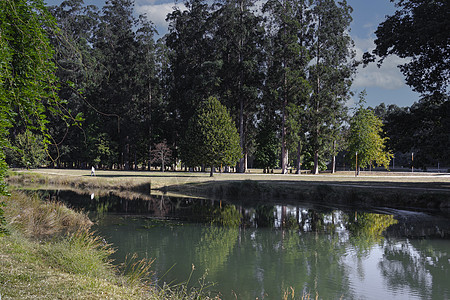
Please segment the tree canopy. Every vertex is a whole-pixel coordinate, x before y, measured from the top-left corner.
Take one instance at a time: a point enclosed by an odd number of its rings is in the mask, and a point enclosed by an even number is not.
[[[371,54],[367,53],[364,55],[366,62],[373,61],[378,57],[380,65],[387,56],[394,54],[402,58],[409,58],[409,61],[400,66],[400,69],[406,77],[406,82],[416,91],[423,94],[430,94],[437,93],[449,95],[450,79],[450,35],[449,31],[450,25],[450,3],[446,0],[390,0],[396,2],[397,10],[394,15],[390,16],[379,25],[375,33],[377,37],[375,41],[376,47]]]
[[[156,144],[165,143],[172,154],[165,167],[174,168],[178,165],[195,167],[205,165],[204,156],[186,147],[185,140],[189,124],[200,104],[210,97],[220,99],[238,133],[241,155],[236,170],[243,172],[248,167],[280,168],[283,174],[294,164],[299,173],[300,165],[310,167],[315,174],[328,165],[334,165],[346,142],[344,132],[349,119],[346,103],[352,95],[350,88],[355,70],[353,43],[349,35],[352,9],[346,1],[324,0],[269,0],[262,2],[263,16],[254,10],[256,2],[252,0],[185,0],[185,9],[175,7],[167,17],[169,24],[168,33],[158,38],[154,24],[145,16],[135,16],[134,0],[110,0],[100,10],[82,0],[70,0],[49,8],[54,19],[46,12],[42,1],[8,1],[1,2],[1,101],[2,143],[23,144],[26,127],[37,140],[53,141],[47,152],[55,158],[48,166],[85,168],[93,164],[101,168],[124,169],[152,169]],[[447,162],[448,122],[445,90],[431,88],[423,88],[423,99],[411,108],[387,113],[383,116],[387,137],[402,136],[386,141],[391,150],[414,151],[420,160],[427,163]],[[444,70],[448,48],[437,36],[448,38],[444,31],[439,32],[424,12],[448,7],[443,1],[411,1],[398,1],[398,26],[388,20],[380,25],[377,48],[371,55],[379,55],[381,60],[401,48],[405,51],[404,57],[425,59],[425,52],[413,53],[404,37],[414,38],[414,32],[402,35],[403,25],[419,23],[431,27],[432,42],[423,45],[428,52],[436,46],[440,56],[432,57],[429,65],[436,64],[435,70]],[[443,88],[448,86],[448,72],[428,78]],[[10,165],[22,163],[15,152],[8,152],[6,159]],[[58,107],[70,118],[84,122],[82,126],[69,126]],[[435,25],[439,28],[448,21],[439,19]],[[190,140],[188,146],[195,149],[197,141]],[[389,42],[406,44],[388,47]],[[416,46],[424,39],[416,36]],[[399,133],[406,130],[410,139]],[[393,25],[391,36],[386,27]],[[420,71],[414,80],[421,81]],[[36,158],[43,154],[33,151]],[[56,31],[55,20],[60,28]]]
[[[32,131],[43,136],[43,143],[47,144],[50,138],[47,127],[49,114],[63,115],[62,103],[57,94],[57,79],[55,75],[55,66],[52,60],[54,52],[51,46],[47,31],[57,31],[56,23],[53,18],[48,12],[42,0],[5,0],[0,2],[0,194],[7,194],[4,178],[7,167],[5,160],[5,149],[11,147],[8,137],[11,128],[16,133]],[[0,223],[3,212],[0,207]]]
[[[189,121],[185,139],[181,151],[183,160],[187,165],[194,166],[204,164],[211,167],[211,177],[213,174],[213,170],[215,166],[233,166],[243,154],[239,144],[239,136],[228,112],[224,106],[215,97],[210,97],[201,102],[194,115]]]
[[[368,108],[364,108],[361,101],[356,111],[350,122],[350,134],[348,144],[349,158],[353,166],[365,168],[374,164],[384,166],[387,170],[392,157],[392,153],[386,149],[386,142],[388,138],[382,136],[383,132],[382,128],[383,126],[382,120],[375,116],[374,112]],[[360,95],[362,100],[364,96],[364,93]]]

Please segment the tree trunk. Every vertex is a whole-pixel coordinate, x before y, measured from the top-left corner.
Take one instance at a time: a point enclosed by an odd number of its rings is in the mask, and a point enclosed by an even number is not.
[[[243,173],[247,172],[248,166],[248,155],[247,151],[245,151],[244,155],[243,159],[244,157],[244,166],[243,170],[242,174]]]
[[[317,175],[318,173],[319,175],[319,171],[318,160],[319,152],[320,151],[316,150],[314,152],[314,171],[313,173]]]
[[[297,168],[296,174],[301,174],[301,156],[302,146],[301,141],[298,142],[297,151],[297,165],[296,170]]]
[[[213,177],[214,171],[214,166],[211,166],[210,177]]]
[[[332,164],[332,173],[333,175],[336,171],[336,157],[335,153],[336,147],[336,142],[334,139],[333,144],[333,149]]]
[[[287,115],[286,117],[287,95],[287,85],[286,66],[286,62],[285,59],[283,63],[284,65],[284,80],[283,93],[282,114],[282,139],[281,168],[282,174],[286,174],[287,172],[287,162],[288,164],[287,156],[287,152],[286,131],[286,121]]]
[[[129,162],[129,137],[127,134],[125,142],[125,156],[124,158],[125,170],[129,170],[130,169]]]

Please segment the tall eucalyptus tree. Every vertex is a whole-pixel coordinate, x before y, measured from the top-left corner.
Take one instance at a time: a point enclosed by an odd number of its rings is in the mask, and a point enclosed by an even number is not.
[[[269,98],[276,102],[275,109],[281,112],[281,168],[283,174],[287,172],[288,158],[288,140],[293,143],[298,143],[298,163],[300,159],[300,129],[299,122],[307,101],[309,86],[307,79],[307,67],[310,61],[309,50],[311,39],[310,31],[311,25],[310,11],[311,7],[311,1],[305,0],[269,0],[264,6],[264,12],[270,13],[268,34],[269,38],[268,48],[270,55],[268,67],[268,74],[266,84],[268,88]]]
[[[263,44],[264,30],[262,17],[256,15],[254,11],[255,5],[254,0],[224,0],[216,3],[218,10],[214,12],[215,36],[215,45],[218,59],[221,63],[218,75],[220,79],[218,94],[225,105],[229,108],[238,128],[240,139],[240,145],[244,153],[239,163],[239,172],[245,172],[247,168],[247,160],[249,149],[252,144],[255,133],[254,127],[255,115],[260,99],[261,90],[263,82]]]
[[[309,79],[313,90],[308,107],[308,125],[309,143],[311,144],[314,158],[314,165],[313,174],[319,174],[319,158],[332,143],[340,125],[346,116],[345,104],[349,97],[352,76],[355,72],[354,55],[352,48],[353,42],[348,33],[351,20],[352,9],[345,0],[337,3],[333,0],[315,0],[313,5],[314,27],[313,45],[311,49],[312,62],[309,72]]]
[[[152,156],[152,146],[154,142],[155,135],[155,120],[162,121],[163,112],[160,110],[161,106],[161,83],[158,75],[159,63],[158,65],[157,49],[158,45],[155,41],[154,36],[156,32],[152,22],[148,20],[146,16],[139,16],[139,28],[136,33],[137,49],[137,53],[139,64],[136,69],[136,80],[139,88],[138,93],[137,104],[139,108],[135,117],[139,122],[139,126],[134,130],[139,130],[139,140],[137,144],[137,148],[136,155],[139,155],[140,161],[147,161],[148,170],[151,166]]]
[[[126,169],[130,169],[130,153],[136,145],[129,142],[138,140],[135,129],[140,120],[136,117],[140,108],[138,99],[136,76],[139,64],[138,45],[133,27],[139,24],[133,15],[133,2],[129,0],[109,0],[103,8],[99,26],[93,48],[99,53],[99,59],[103,67],[102,79],[98,89],[91,94],[91,103],[95,103],[98,112],[96,120],[100,130],[108,135],[107,141],[115,148],[116,161]]]
[[[165,37],[166,43],[169,53],[169,59],[170,85],[167,87],[170,101],[169,108],[174,129],[174,140],[178,145],[186,130],[188,121],[194,113],[196,108],[201,101],[213,95],[213,91],[217,83],[216,71],[218,67],[213,47],[211,28],[211,8],[207,1],[201,0],[191,0],[184,3],[187,9],[183,11],[178,8],[168,15],[167,19],[169,22],[169,32]]]

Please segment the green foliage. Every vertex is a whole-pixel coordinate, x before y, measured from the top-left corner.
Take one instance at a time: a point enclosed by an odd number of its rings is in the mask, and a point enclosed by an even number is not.
[[[241,149],[239,145],[239,136],[229,114],[224,106],[215,97],[210,97],[201,103],[196,111],[195,115],[190,119],[184,142],[181,149],[182,159],[188,166],[197,166],[203,164],[213,167],[222,165],[227,166],[235,164],[241,156]]]
[[[43,141],[42,137],[38,135],[34,134],[31,131],[27,130],[23,133],[17,134],[14,141],[12,141],[13,148],[7,152],[7,161],[13,164],[21,167],[32,168],[38,167],[45,163],[47,155]]]
[[[279,143],[274,126],[272,126],[267,122],[263,122],[256,137],[256,141],[255,164],[256,166],[269,169],[270,168],[276,168],[279,163]]]
[[[88,140],[88,153],[91,161],[90,162],[92,165],[100,167],[105,166],[109,166],[113,165],[114,161],[113,157],[117,154],[115,151],[117,147],[113,140],[109,136],[107,133],[99,133],[95,135],[89,135]]]
[[[386,150],[387,137],[382,137],[383,131],[382,129],[383,125],[382,121],[377,117],[375,115],[372,110],[368,109],[362,107],[364,93],[360,94],[361,99],[360,106],[356,111],[350,123],[350,131],[348,151],[350,152],[348,156],[353,167],[356,167],[356,152],[357,154],[358,166],[364,168],[374,163],[378,165],[382,165],[387,169],[393,155],[390,151]]]
[[[302,165],[303,169],[310,170],[313,172],[315,168],[314,154],[311,148],[309,146],[304,152]],[[327,165],[325,161],[319,153],[318,160],[318,167],[319,171],[323,171],[327,170]]]
[[[446,0],[437,0],[433,1],[423,0],[394,0],[390,2],[396,2],[397,10],[392,16],[388,16],[378,27],[375,33],[377,37],[375,41],[376,47],[371,54],[367,53],[363,56],[367,62],[376,60],[375,56],[381,57],[378,64],[382,63],[387,56],[394,54],[402,58],[409,58],[407,62],[399,67],[406,78],[406,82],[418,92],[424,94],[443,94],[449,96],[450,76],[448,69],[449,57],[449,40],[448,29],[450,25],[448,14],[450,10],[450,3]]]
[[[355,212],[355,217],[349,217],[346,224],[347,229],[351,232],[351,240],[355,245],[359,247],[359,250],[368,250],[373,244],[377,243],[383,239],[382,235],[385,230],[392,225],[399,223],[395,220],[393,215],[388,215],[369,213],[361,213]]]
[[[61,102],[57,96],[56,78],[54,74],[55,66],[52,61],[53,51],[48,38],[46,30],[57,30],[54,20],[47,11],[42,0],[5,0],[0,2],[0,195],[6,195],[6,187],[4,180],[6,168],[4,149],[10,146],[8,140],[8,129],[18,123],[27,128],[40,132],[43,136],[44,146],[50,141],[46,126],[48,122],[46,115],[47,110],[61,116]],[[3,212],[0,207],[0,222],[4,222],[1,216]]]

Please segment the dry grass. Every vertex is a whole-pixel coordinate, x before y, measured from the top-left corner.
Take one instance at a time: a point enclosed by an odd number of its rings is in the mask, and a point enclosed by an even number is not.
[[[337,183],[383,183],[387,184],[404,183],[408,183],[423,184],[441,182],[447,183],[450,189],[450,174],[436,173],[413,173],[375,172],[363,171],[360,176],[355,177],[354,172],[338,172],[334,174],[326,173],[318,175],[274,174],[262,174],[261,170],[252,170],[248,173],[243,174],[235,173],[216,173],[214,177],[209,177],[209,173],[193,172],[121,171],[96,171],[96,177],[89,177],[89,170],[64,169],[36,169],[31,171],[23,170],[17,170],[9,176],[8,181],[24,184],[30,183],[53,184],[68,185],[81,188],[88,188],[101,187],[115,189],[126,189],[132,186],[143,186],[151,184],[151,189],[159,189],[167,186],[182,185],[189,183],[196,183],[222,181],[241,181],[245,180],[258,181],[268,181],[302,183],[318,182]]]
[[[31,196],[18,192],[13,192],[11,197],[1,199],[6,201],[5,214],[9,236],[0,237],[0,298],[5,299],[136,299],[148,298],[150,291],[142,281],[136,280],[131,284],[127,281],[127,277],[118,275],[116,268],[110,264],[109,256],[114,251],[105,241],[88,230],[92,223],[85,214],[70,210],[61,203],[44,202],[35,196]]]
[[[9,226],[20,230],[25,236],[29,237],[42,238],[48,236],[81,230],[86,230],[93,224],[85,214],[76,212],[68,208],[61,203],[53,202],[43,202],[36,196],[29,196],[20,192],[15,192],[9,197],[1,197],[1,201],[5,201],[7,204],[5,211],[5,216],[9,222]]]
[[[13,192],[11,197],[1,199],[7,202],[5,213],[9,235],[0,237],[0,299],[164,299],[211,299],[207,293],[197,289],[188,289],[186,285],[172,286],[165,285],[159,289],[153,286],[151,280],[151,260],[138,260],[133,256],[122,269],[112,265],[109,257],[115,250],[103,239],[89,230],[91,223],[85,214],[70,210],[61,203],[45,202],[34,196],[29,196],[20,192]]]

